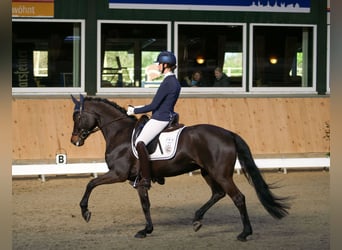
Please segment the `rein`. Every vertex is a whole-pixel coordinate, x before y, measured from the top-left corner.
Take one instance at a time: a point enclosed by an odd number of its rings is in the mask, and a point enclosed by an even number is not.
[[[101,126],[94,128],[93,130],[97,129],[97,130],[93,132],[95,132],[101,129],[102,129],[110,124],[114,123],[115,122],[129,117],[127,116],[121,115],[123,116],[117,117],[119,118],[114,119],[111,121]]]

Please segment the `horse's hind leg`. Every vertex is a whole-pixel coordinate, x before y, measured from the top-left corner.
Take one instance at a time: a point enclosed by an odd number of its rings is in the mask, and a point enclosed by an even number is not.
[[[214,181],[203,169],[201,173],[203,177],[207,183],[210,187],[212,192],[212,195],[210,199],[199,209],[195,212],[195,216],[193,220],[193,227],[194,231],[198,231],[201,227],[202,225],[201,220],[202,220],[205,213],[216,203],[226,195],[225,191],[221,188],[221,186]]]
[[[237,237],[238,240],[242,241],[246,241],[248,236],[252,234],[253,233],[249,218],[247,211],[245,200],[245,197],[236,186],[232,178],[229,178],[229,180],[224,179],[221,184],[223,188],[233,201],[235,205],[238,209],[240,213],[241,218],[243,225],[243,230]]]

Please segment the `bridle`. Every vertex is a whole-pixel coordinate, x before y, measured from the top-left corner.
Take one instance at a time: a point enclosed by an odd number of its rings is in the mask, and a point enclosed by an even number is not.
[[[123,113],[117,117],[102,125],[100,123],[99,119],[97,118],[97,126],[91,129],[87,129],[81,128],[83,129],[78,128],[80,127],[81,120],[83,113],[88,113],[96,117],[98,117],[96,113],[89,111],[85,110],[84,107],[84,100],[85,100],[84,96],[80,94],[80,101],[78,101],[72,94],[71,97],[75,105],[73,114],[74,124],[76,121],[78,126],[76,130],[78,132],[75,132],[75,126],[72,133],[72,137],[77,137],[77,143],[84,142],[85,140],[89,135],[94,133],[100,130],[102,130],[107,126],[117,121],[128,118],[130,117]],[[75,138],[71,140],[76,140],[76,138]],[[74,116],[77,115],[77,117]]]
[[[122,115],[108,122],[103,125],[99,125],[94,128],[90,130],[84,129],[82,129],[78,132],[73,132],[72,134],[73,136],[77,136],[83,140],[85,140],[89,135],[94,133],[117,121],[127,118],[129,118],[129,117],[122,114]],[[84,113],[95,114],[92,112],[86,111],[81,108],[79,109],[75,109],[74,112],[74,116],[76,112],[79,112],[78,117],[77,119],[80,120],[83,112]]]

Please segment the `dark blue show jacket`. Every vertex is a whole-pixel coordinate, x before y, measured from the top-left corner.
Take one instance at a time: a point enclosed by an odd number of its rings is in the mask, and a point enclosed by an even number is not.
[[[166,75],[164,79],[160,85],[151,103],[140,108],[134,108],[134,114],[138,114],[150,112],[152,111],[152,118],[161,121],[170,121],[170,120],[174,113],[174,107],[178,99],[180,93],[181,87],[179,82],[173,73],[169,75]]]

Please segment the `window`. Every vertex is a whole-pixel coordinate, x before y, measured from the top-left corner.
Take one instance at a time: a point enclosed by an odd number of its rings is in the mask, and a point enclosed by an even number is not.
[[[166,22],[146,22],[124,21],[98,21],[99,40],[98,53],[98,92],[112,93],[125,92],[124,88],[140,88],[147,89],[158,87],[162,80],[154,63],[160,51],[170,49],[169,36],[170,38],[170,23]]]
[[[251,25],[252,38],[251,49],[251,61],[250,59],[252,73],[250,75],[252,76],[251,89],[254,90],[280,89],[280,91],[288,89],[295,91],[308,90],[314,92],[316,83],[315,76],[316,68],[315,70],[316,37],[315,26],[302,26],[298,25],[294,26],[277,25],[271,26],[270,25]]]
[[[219,23],[176,23],[176,27],[178,63],[178,79],[182,82],[182,86],[191,86],[191,78],[193,73],[197,71],[201,71],[202,77],[201,84],[196,85],[202,87],[211,87],[215,86],[215,78],[214,71],[216,67],[220,67],[228,77],[229,84],[225,86],[231,89],[235,87],[241,91],[245,83],[245,71],[244,67],[245,63],[245,27],[243,24]]]
[[[83,59],[83,21],[67,20],[69,21],[59,20],[42,20],[36,19],[32,20],[28,19],[13,20],[12,25],[12,81],[13,93],[52,93],[79,92],[84,89],[83,84]]]
[[[327,13],[327,68],[326,66],[327,78],[326,91],[329,95],[330,93],[330,53],[331,55],[330,46],[331,40],[330,35],[331,37],[330,30],[330,0],[328,0],[327,9],[328,10]]]

